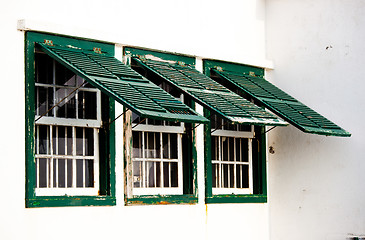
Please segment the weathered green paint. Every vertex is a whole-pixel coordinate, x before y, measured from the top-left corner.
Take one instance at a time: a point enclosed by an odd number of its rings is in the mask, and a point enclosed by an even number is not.
[[[116,201],[115,197],[107,196],[103,196],[87,197],[83,196],[63,197],[64,196],[56,197],[39,197],[41,196],[34,198],[30,199],[27,199],[26,203],[26,207],[28,208],[51,207],[55,207],[78,206],[111,206],[116,204]]]
[[[203,67],[205,74],[209,75],[210,70],[213,69],[220,69],[224,71],[241,72],[245,74],[249,75],[253,73],[257,76],[264,76],[264,69],[262,68],[246,65],[230,62],[216,60],[208,59],[203,59]]]
[[[335,136],[350,137],[351,134],[321,115],[297,100],[288,94],[264,79],[262,75],[258,75],[247,73],[245,65],[233,65],[234,67],[224,69],[221,67],[215,65],[208,60],[204,62],[207,67],[206,71],[210,72],[210,73],[218,83],[219,82],[231,90],[239,90],[238,93],[242,96],[246,98],[255,100],[256,103],[263,106],[293,125],[304,132],[329,136]],[[227,62],[224,66],[229,66]]]
[[[173,61],[188,64],[194,66],[195,64],[195,57],[185,55],[181,54],[167,52],[157,51],[145,49],[129,47],[124,47],[124,55],[132,57],[136,56],[137,57],[145,58],[149,56],[151,56],[167,61]]]
[[[253,195],[213,195],[212,197],[208,197],[205,199],[206,203],[210,204],[213,203],[266,203],[267,201],[267,196],[265,195],[259,195],[255,194]]]
[[[287,123],[279,119],[275,116],[269,113],[233,92],[196,70],[194,67],[186,65],[182,66],[178,64],[158,61],[147,59],[133,58],[132,61],[140,67],[146,70],[150,75],[160,79],[178,89],[186,95],[188,95],[198,103],[219,115],[223,118],[232,123],[263,125],[274,125],[276,126],[287,125]]]
[[[126,198],[125,201],[126,205],[158,205],[179,204],[196,204],[198,201],[198,197],[193,194],[186,194],[182,195],[158,195],[138,196],[133,196],[133,198]]]
[[[41,43],[37,44],[50,56],[72,71],[86,79],[89,83],[131,110],[143,118],[148,118],[173,121],[194,122],[206,122],[207,120],[160,88],[152,83],[124,64],[112,56],[105,54],[98,54],[91,51],[76,49],[58,45],[52,46]],[[88,68],[84,67],[87,64]]]
[[[100,169],[100,196],[35,196],[36,177],[35,164],[35,153],[34,138],[35,126],[34,122],[35,110],[35,60],[34,55],[36,42],[42,42],[45,40],[51,40],[55,43],[63,45],[71,45],[83,48],[91,49],[94,47],[99,47],[104,51],[114,55],[114,46],[109,44],[59,36],[44,34],[33,32],[26,32],[25,35],[25,130],[26,134],[25,139],[26,190],[25,197],[25,206],[30,208],[37,207],[50,207],[73,206],[96,206],[115,205],[115,128],[113,123],[109,126],[105,126],[100,131],[105,130],[107,138],[101,139],[101,149],[104,148],[104,152],[101,156]],[[114,99],[109,99],[104,95],[102,96],[103,106],[102,118],[103,122],[110,122],[114,117]]]

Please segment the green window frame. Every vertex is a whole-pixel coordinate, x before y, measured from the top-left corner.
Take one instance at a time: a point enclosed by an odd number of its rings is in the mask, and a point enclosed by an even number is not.
[[[103,123],[112,123],[104,125],[99,134],[99,179],[99,188],[98,195],[88,196],[37,196],[35,192],[36,186],[35,146],[35,57],[36,43],[50,41],[63,45],[70,45],[85,49],[95,48],[107,51],[110,55],[114,55],[114,45],[68,37],[59,36],[34,32],[25,32],[25,117],[26,147],[25,151],[26,159],[26,189],[25,204],[27,208],[40,207],[86,206],[110,206],[116,204],[115,195],[115,126],[113,122],[115,108],[113,99],[101,93],[101,119]]]
[[[124,115],[124,147],[125,199],[125,205],[142,205],[165,204],[194,204],[198,202],[197,167],[197,157],[195,137],[196,134],[194,128],[197,125],[192,122],[184,122],[185,131],[181,134],[182,138],[182,147],[184,153],[182,157],[182,194],[164,194],[134,195],[133,193],[132,152],[133,143],[132,134],[132,129],[133,121],[131,112],[127,112]],[[195,63],[195,58],[181,55],[175,55],[163,52],[152,51],[143,49],[128,47],[124,47],[124,54],[127,58],[129,63],[133,69],[157,85],[156,78],[151,76],[136,65],[131,62],[131,56],[137,56],[152,55],[160,59],[163,59],[167,61],[182,62],[194,65]],[[195,105],[190,98],[184,95],[184,103],[194,110]],[[206,123],[209,121],[204,118],[205,121],[200,121],[200,123]],[[147,118],[149,121],[154,119]]]
[[[241,194],[238,192],[234,193],[234,188],[232,194],[213,194],[212,154],[212,144],[211,142],[212,136],[211,132],[216,130],[212,128],[212,122],[206,124],[204,130],[204,136],[206,145],[204,150],[205,160],[205,201],[207,204],[224,203],[267,203],[267,177],[266,154],[266,135],[264,126],[253,126],[254,137],[252,139],[252,148],[251,152],[252,156],[252,171],[249,173],[252,174],[252,193],[248,194]],[[204,74],[210,77],[211,60],[208,61],[203,58],[203,70]],[[264,69],[247,66],[247,71],[263,75]],[[210,118],[212,112],[206,109],[205,108],[204,113],[205,118]],[[231,66],[236,64],[230,63],[223,62],[223,66]],[[220,83],[225,86],[221,81]]]

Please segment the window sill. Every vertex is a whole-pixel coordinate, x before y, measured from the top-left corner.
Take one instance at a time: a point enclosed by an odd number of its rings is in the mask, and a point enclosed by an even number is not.
[[[267,196],[265,195],[256,194],[246,195],[235,195],[229,194],[231,195],[214,195],[210,197],[206,197],[205,202],[208,203],[267,203]]]
[[[133,196],[133,198],[125,198],[125,203],[127,206],[134,205],[158,205],[179,204],[195,204],[198,202],[198,198],[196,196],[187,194],[185,195],[153,195],[137,196]]]
[[[56,207],[77,206],[112,206],[116,205],[116,201],[115,197],[105,196],[44,196],[40,196],[30,199],[26,199],[26,208],[49,207]]]

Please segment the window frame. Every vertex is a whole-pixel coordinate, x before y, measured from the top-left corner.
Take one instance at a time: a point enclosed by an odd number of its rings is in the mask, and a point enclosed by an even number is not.
[[[182,142],[185,142],[184,139],[189,143],[182,147],[183,150],[185,146],[188,153],[183,156],[182,163],[182,182],[183,194],[162,194],[140,195],[133,195],[133,187],[132,160],[132,129],[135,125],[132,121],[132,116],[131,112],[124,108],[124,153],[125,193],[125,205],[142,205],[165,204],[194,204],[198,202],[197,165],[196,136],[196,126],[200,124],[188,123],[183,123],[179,126],[154,126],[148,125],[149,129],[147,129],[141,124],[136,127],[137,128],[149,131],[154,131],[163,128],[162,132],[171,133],[177,133],[182,135]],[[160,52],[130,47],[126,46],[123,50],[127,65],[131,66],[131,55],[145,55],[149,54],[163,60],[184,62],[195,65],[195,58],[190,56],[178,55],[165,52]],[[193,109],[195,109],[195,105],[188,96],[184,95],[179,98],[185,100],[184,103]],[[159,85],[149,76],[144,76],[157,85]]]
[[[211,160],[212,164],[217,164],[221,165],[226,164],[230,164],[234,166],[234,182],[236,185],[236,167],[239,165],[248,165],[249,181],[248,179],[249,187],[247,188],[237,188],[236,186],[231,188],[217,187],[213,187],[213,181],[212,184],[212,191],[213,195],[232,194],[253,194],[253,184],[252,153],[252,140],[254,137],[254,128],[251,124],[250,128],[252,129],[249,131],[229,130],[220,130],[214,129],[211,133],[211,139],[216,136],[218,139],[218,146],[215,147],[218,148],[218,155],[217,153],[219,159]],[[234,155],[236,154],[236,150],[237,146],[236,141],[238,139],[247,139],[247,143],[248,157],[247,162],[237,161],[235,157],[235,161],[222,160],[223,153],[220,151],[223,151],[223,147],[221,141],[222,137],[233,138],[234,140]],[[222,172],[218,181],[223,185]],[[242,150],[240,147],[240,153]]]
[[[65,36],[61,36],[30,31],[26,31],[25,34],[25,99],[25,130],[26,134],[25,139],[26,142],[25,147],[26,186],[25,193],[25,204],[26,208],[41,207],[86,206],[104,206],[116,204],[115,195],[115,124],[105,125],[104,131],[100,130],[99,134],[104,143],[99,142],[99,148],[103,149],[102,157],[103,161],[99,165],[99,184],[98,195],[88,196],[82,195],[64,196],[56,195],[58,196],[50,195],[40,196],[36,194],[35,145],[35,96],[35,49],[36,51],[35,42],[44,42],[45,39],[64,43],[65,44],[76,44],[82,47],[99,47],[106,49],[114,55],[114,45],[91,41]],[[103,122],[110,122],[114,119],[115,105],[114,100],[102,95],[101,100]],[[41,121],[48,122],[47,117]]]
[[[209,204],[220,203],[267,203],[267,165],[266,161],[267,157],[266,146],[266,126],[254,126],[254,138],[252,138],[252,170],[253,194],[213,194],[212,170],[211,147],[211,130],[212,132],[211,121],[204,126],[204,138],[206,145],[204,150],[205,160],[205,202]],[[228,62],[224,62],[207,59],[203,59],[203,73],[209,77],[210,77],[210,68],[218,66],[223,68],[230,67],[236,67],[237,64]],[[249,72],[254,72],[258,75],[264,75],[264,69],[250,66],[245,66]],[[204,115],[206,118],[210,118],[211,114],[210,110],[204,109]]]

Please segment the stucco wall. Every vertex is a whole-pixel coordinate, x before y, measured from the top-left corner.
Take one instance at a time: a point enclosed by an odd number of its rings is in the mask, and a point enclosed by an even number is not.
[[[267,56],[274,61],[275,69],[269,73],[272,81],[286,91],[352,133],[352,138],[327,137],[305,134],[292,127],[274,129],[269,135],[269,145],[274,147],[275,153],[270,155],[269,163],[270,209],[270,235],[272,240],[299,239],[344,239],[351,234],[365,234],[365,210],[364,199],[365,165],[364,142],[362,138],[364,133],[363,123],[365,98],[363,93],[365,89],[364,77],[365,47],[363,43],[365,36],[365,1],[348,1],[332,0],[314,1],[310,0],[300,1],[273,0],[266,1],[267,39]]]
[[[117,149],[116,170],[117,206],[109,207],[77,207],[25,209],[25,198],[24,101],[24,32],[17,31],[17,20],[26,19],[21,27],[43,31],[158,49],[265,66],[270,64],[265,57],[265,8],[263,0],[237,1],[131,1],[56,1],[5,1],[0,8],[1,50],[0,64],[2,80],[0,107],[3,111],[1,122],[3,126],[0,141],[0,172],[1,200],[0,239],[98,239],[102,238],[165,239],[219,239],[223,238],[268,239],[268,204],[211,204],[206,207],[203,201],[204,195],[204,179],[202,147],[199,156],[199,205],[148,206],[123,206],[123,169],[121,155],[121,128],[117,129]]]

